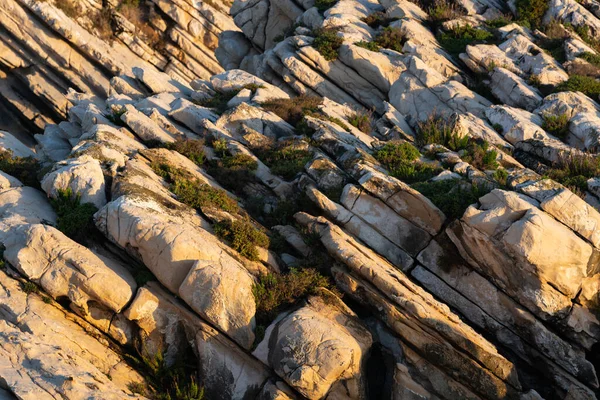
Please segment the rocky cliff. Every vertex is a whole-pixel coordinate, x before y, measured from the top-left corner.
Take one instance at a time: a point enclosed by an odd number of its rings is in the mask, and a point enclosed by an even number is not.
[[[0,0],[0,124],[0,297],[0,398],[15,399],[482,399],[555,400],[596,399],[599,393],[600,285],[600,163],[596,154],[600,125],[597,8],[594,2],[416,2],[237,0],[231,4],[177,0],[85,2]]]

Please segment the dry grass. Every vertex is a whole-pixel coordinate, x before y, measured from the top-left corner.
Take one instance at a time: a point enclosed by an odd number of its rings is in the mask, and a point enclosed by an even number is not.
[[[130,1],[121,4],[118,9],[119,13],[136,27],[136,34],[138,35],[152,48],[159,51],[163,50],[165,46],[164,40],[156,30],[149,25],[149,11],[140,6],[139,2]]]
[[[83,11],[80,5],[77,0],[54,0],[54,5],[63,11],[65,15],[72,19],[75,19],[81,15]]]

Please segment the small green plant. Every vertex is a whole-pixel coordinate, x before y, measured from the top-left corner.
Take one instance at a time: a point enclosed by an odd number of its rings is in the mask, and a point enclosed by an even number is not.
[[[450,30],[442,33],[438,35],[438,40],[441,46],[453,55],[457,55],[465,51],[467,45],[489,42],[494,38],[493,34],[486,30],[479,28],[475,28],[468,24],[460,26],[456,25]]]
[[[503,126],[500,124],[496,123],[492,125],[494,129],[497,133],[502,134],[504,130]]]
[[[295,127],[298,128],[298,124],[303,120],[304,116],[320,112],[319,106],[323,103],[323,98],[312,96],[302,95],[300,96],[288,99],[279,99],[275,101],[270,101],[260,104],[265,110],[273,112],[281,118]]]
[[[538,74],[531,74],[528,79],[528,84],[534,87],[538,87],[538,88],[542,86],[542,82]]]
[[[338,57],[339,49],[343,43],[343,39],[338,34],[340,28],[318,28],[312,32],[314,37],[313,46],[327,61],[335,61]]]
[[[418,124],[415,141],[418,147],[422,147],[428,144],[440,144],[454,151],[462,150],[467,148],[469,144],[469,137],[465,135],[462,137],[457,134],[454,124],[445,120],[442,116],[431,114],[426,120]]]
[[[354,43],[356,46],[361,47],[374,52],[379,52],[380,48],[380,47],[377,43],[373,41],[369,42],[364,41],[361,41]]]
[[[170,191],[177,196],[177,199],[181,202],[188,205],[193,208],[201,211],[204,208],[216,208],[227,212],[238,213],[239,209],[237,202],[227,195],[225,191],[213,187],[187,175],[183,170],[173,168],[166,164],[152,164],[153,170],[170,184]]]
[[[377,35],[374,42],[378,47],[383,48],[390,49],[398,52],[402,52],[402,49],[405,42],[403,33],[401,29],[396,27],[385,27],[381,33]]]
[[[130,361],[133,362],[137,370],[142,372],[148,382],[148,386],[140,383],[129,384],[128,389],[133,393],[142,395],[152,400],[204,400],[204,388],[199,385],[197,381],[197,374],[195,365],[197,361],[192,359],[193,352],[181,352],[184,356],[180,356],[173,365],[167,365],[164,355],[160,352],[152,356],[145,351],[140,352],[141,359],[130,357]]]
[[[500,28],[512,23],[513,18],[512,15],[508,14],[503,15],[493,19],[490,19],[485,22],[488,27],[493,28]]]
[[[0,171],[1,171],[16,178],[21,181],[24,185],[39,188],[39,182],[37,177],[40,172],[41,167],[38,161],[31,157],[14,157],[12,151],[8,150],[0,150]]]
[[[409,143],[405,142],[401,143],[389,142],[374,153],[374,157],[385,166],[392,176],[407,183],[412,183],[427,180],[433,177],[438,171],[436,168],[416,160],[420,157],[419,151]]]
[[[50,201],[57,215],[57,228],[67,236],[76,241],[84,242],[90,238],[96,231],[93,220],[93,216],[98,210],[92,203],[81,203],[81,195],[73,193],[72,188],[64,190],[58,190],[55,198],[51,198]]]
[[[361,19],[365,23],[372,28],[377,28],[381,26],[387,26],[393,19],[388,18],[385,13],[380,11],[376,11]]]
[[[182,140],[177,140],[176,142],[167,144],[166,148],[176,151],[185,156],[199,166],[203,166],[205,158],[204,149],[204,140],[188,139],[184,139]]]
[[[240,153],[232,156],[228,155],[222,158],[222,164],[225,168],[232,169],[243,169],[253,171],[258,168],[258,164],[256,160],[249,155]]]
[[[220,189],[214,188],[197,180],[193,181],[188,180],[178,179],[171,186],[171,190],[177,197],[180,201],[196,209],[201,210],[207,207],[217,208],[229,212],[238,212],[239,208],[236,201],[229,197],[226,192]]]
[[[534,29],[536,28],[540,28],[542,23],[542,19],[548,8],[548,2],[545,0],[516,0],[515,3],[519,23],[523,25]]]
[[[27,294],[39,293],[40,291],[39,287],[34,283],[29,281],[20,282],[21,290]]]
[[[372,122],[373,124],[371,113],[363,111],[357,111],[348,117],[348,122],[353,126],[360,130],[362,133],[370,134],[372,130]]]
[[[546,173],[546,175],[567,187],[575,193],[579,195],[583,195],[587,189],[587,179],[600,176],[600,161],[597,157],[585,154],[571,153],[560,157],[558,161]]]
[[[217,156],[222,158],[228,156],[229,152],[226,139],[221,138],[219,139],[213,140],[211,144]]]
[[[467,154],[462,157],[463,161],[467,162],[476,168],[481,169],[496,169],[499,165],[497,161],[498,153],[495,149],[490,149],[488,141],[480,140],[470,139],[467,148]]]
[[[322,13],[323,12],[334,6],[338,1],[339,0],[315,0],[314,6]]]
[[[566,114],[555,115],[549,114],[544,114],[542,128],[562,140],[565,139],[569,131],[569,116]]]
[[[125,123],[121,120],[121,116],[125,114],[126,110],[124,107],[120,109],[114,109],[111,114],[109,114],[106,116],[109,121],[118,126],[125,126]]]
[[[493,178],[501,187],[505,187],[507,183],[508,173],[505,169],[501,168],[499,168],[494,171]]]
[[[231,247],[250,260],[255,261],[259,261],[259,256],[257,246],[265,248],[269,246],[269,239],[267,235],[258,229],[248,220],[243,220],[229,221],[225,220],[217,223],[213,226],[215,234],[220,238],[230,243]]]
[[[331,287],[329,280],[313,268],[306,268],[302,269],[290,269],[289,273],[278,275],[269,273],[261,276],[253,288],[253,292],[256,304],[256,316],[258,324],[266,326],[282,311],[309,295],[315,294],[320,287],[327,288]]]
[[[312,159],[312,155],[309,150],[303,149],[293,144],[287,144],[285,143],[272,150],[260,152],[259,156],[266,165],[270,167],[271,172],[282,177],[287,180],[292,180],[299,173],[303,171],[305,164]]]
[[[470,205],[477,202],[479,198],[490,191],[485,188],[458,180],[441,180],[441,181],[417,183],[411,186],[417,190],[432,201],[448,218],[460,218],[468,207]]]
[[[428,8],[429,19],[433,22],[438,23],[444,21],[455,19],[465,14],[456,4],[448,0],[434,0],[433,5]]]
[[[555,92],[570,91],[579,91],[596,100],[600,94],[600,81],[588,76],[576,75],[571,75],[567,81],[561,83],[556,87]]]
[[[405,162],[411,162],[416,160],[420,157],[420,153],[414,146],[407,142],[398,143],[394,142],[388,142],[374,153],[374,157],[385,166],[388,166]]]
[[[228,102],[236,96],[240,91],[240,89],[236,90],[232,90],[224,92],[218,92],[213,96],[205,100],[198,102],[200,106],[214,109],[218,114],[223,114],[228,108]]]
[[[578,57],[584,60],[597,67],[600,67],[600,55],[589,52],[585,52],[581,54]]]

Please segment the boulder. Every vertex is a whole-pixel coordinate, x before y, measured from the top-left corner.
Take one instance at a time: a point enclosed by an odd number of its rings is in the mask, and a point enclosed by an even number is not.
[[[487,276],[522,304],[543,319],[562,317],[569,312],[571,302],[581,287],[581,279],[587,275],[587,266],[592,254],[592,248],[570,230],[539,209],[536,201],[523,195],[496,189],[481,198],[479,207],[471,206],[466,211],[461,220],[447,229],[449,236],[472,266]]]
[[[308,226],[311,231],[319,234],[322,243],[331,255],[347,267],[333,267],[333,276],[341,288],[361,303],[367,305],[397,334],[417,349],[426,358],[443,369],[451,371],[458,381],[491,398],[501,398],[508,395],[516,388],[520,387],[514,366],[500,355],[493,346],[460,320],[444,305],[409,280],[404,274],[345,233],[339,228],[323,218],[315,218],[299,212],[295,217],[298,222]],[[457,352],[454,348],[461,348],[462,352]],[[447,347],[448,341],[454,345]]]
[[[45,175],[41,183],[42,189],[52,198],[57,198],[60,192],[64,193],[70,191],[71,195],[80,197],[81,203],[90,203],[99,208],[103,207],[106,203],[105,182],[102,168],[98,160],[88,155],[83,155],[77,158],[66,160],[58,163],[53,167],[52,171]]]
[[[37,294],[28,294],[23,291],[19,282],[8,276],[5,271],[0,271],[0,316],[0,349],[0,379],[7,388],[19,398],[62,398],[70,400],[97,399],[121,400],[126,399],[143,399],[129,392],[128,386],[134,384],[145,385],[143,378],[126,364],[121,355],[110,347],[100,333],[73,314],[67,312],[55,303],[50,304]]]
[[[118,314],[128,304],[136,290],[136,283],[127,269],[114,261],[100,257],[70,239],[53,227],[39,224],[33,224],[12,229],[9,239],[4,241],[5,251],[4,256],[9,263],[30,280],[37,283],[55,299],[68,298],[84,316],[88,313],[88,304],[95,303],[100,304]]]
[[[364,360],[372,342],[371,335],[353,312],[331,293],[325,291],[326,298],[315,296],[309,298],[305,305],[294,311],[281,315],[266,330],[265,337],[253,353],[256,357],[269,366],[292,387],[308,399],[335,398],[362,399],[366,396],[362,373]]]
[[[179,289],[179,295],[189,306],[206,320],[217,326],[243,347],[249,349],[254,342],[254,334],[255,324],[254,317],[256,309],[253,293],[254,278],[237,262],[233,258],[222,257],[217,261],[198,260],[194,263]]]
[[[528,111],[532,111],[540,106],[542,98],[538,90],[530,86],[520,77],[514,73],[506,69],[500,67],[496,67],[491,74],[491,89],[494,96],[507,105],[524,109]]]
[[[477,116],[482,117],[491,104],[488,100],[470,90],[462,84],[456,81],[449,81],[443,76],[423,63],[419,58],[410,56],[406,61],[407,70],[402,73],[399,78],[392,86],[389,93],[389,102],[401,113],[409,117],[411,125],[425,120],[434,113],[447,116],[455,112],[469,112]]]
[[[162,206],[150,199],[138,199],[125,195],[108,204],[95,215],[96,225],[107,237],[142,261],[171,292],[180,294],[185,301],[205,318],[245,347],[250,347],[253,341],[253,332],[254,299],[251,293],[252,280],[242,265],[231,256],[231,250],[227,251],[214,235],[181,219],[170,215]],[[244,296],[231,289],[239,284]],[[241,301],[239,308],[231,307],[230,303]]]
[[[0,241],[4,241],[9,233],[9,228],[16,225],[43,223],[55,224],[57,217],[52,207],[43,193],[31,187],[18,187],[0,191]]]

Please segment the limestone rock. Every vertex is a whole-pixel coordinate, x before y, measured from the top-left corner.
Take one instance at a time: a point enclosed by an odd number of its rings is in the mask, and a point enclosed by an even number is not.
[[[354,315],[345,305],[340,304],[339,300],[326,300],[319,297],[312,297],[307,300],[307,304],[292,312],[281,316],[266,330],[265,337],[254,353],[261,361],[270,366],[292,387],[309,399],[321,399],[327,394],[329,398],[361,399],[366,397],[361,375],[363,359],[371,344],[371,336]],[[329,392],[336,381],[342,384],[334,388],[334,392]],[[325,296],[335,296],[326,292]],[[333,301],[335,305],[330,305],[329,301]]]
[[[48,196],[54,198],[58,196],[59,191],[66,191],[70,190],[73,196],[80,196],[81,203],[90,203],[99,208],[103,207],[106,203],[105,182],[103,172],[99,162],[87,154],[74,159],[70,159],[56,164],[51,172],[46,175],[42,181],[41,186]]]

